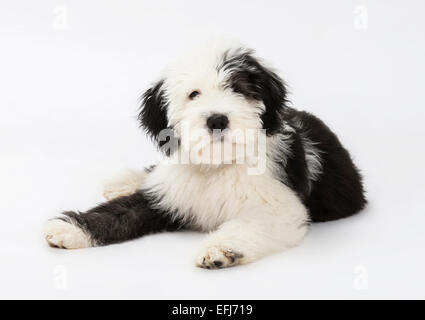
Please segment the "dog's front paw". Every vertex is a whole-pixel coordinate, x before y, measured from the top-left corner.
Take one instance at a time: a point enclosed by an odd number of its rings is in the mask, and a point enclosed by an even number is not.
[[[104,186],[103,194],[106,199],[111,200],[123,196],[128,196],[133,194],[139,189],[145,178],[147,173],[144,171],[139,171],[129,170],[123,174],[119,177],[106,183]]]
[[[77,226],[73,224],[60,219],[53,219],[48,221],[44,229],[44,235],[46,240],[50,246],[57,248],[72,249],[85,248],[93,246],[93,244],[90,238],[82,229]]]
[[[111,185],[113,184],[104,187],[103,195],[105,199],[110,200],[115,199],[119,197],[132,195],[138,189],[125,184],[120,185],[120,184]]]
[[[217,246],[209,246],[202,250],[197,259],[196,264],[199,268],[214,269],[230,267],[237,265],[243,262],[243,254],[236,252],[229,248],[225,248]]]

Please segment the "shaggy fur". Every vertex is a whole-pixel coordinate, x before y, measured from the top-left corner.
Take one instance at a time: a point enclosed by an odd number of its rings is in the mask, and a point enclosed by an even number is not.
[[[46,228],[46,238],[52,246],[71,248],[104,245],[125,241],[153,232],[189,229],[209,232],[196,258],[196,265],[206,268],[221,268],[254,261],[266,255],[298,245],[305,236],[310,222],[328,221],[347,217],[361,210],[366,204],[361,178],[347,151],[332,131],[320,120],[309,113],[296,110],[288,106],[286,87],[281,78],[254,55],[253,51],[242,46],[227,43],[217,44],[191,52],[170,66],[143,96],[139,120],[141,125],[163,151],[164,160],[142,172],[127,173],[123,179],[108,186],[104,195],[111,200],[83,213],[65,212],[63,217],[51,220]],[[255,132],[255,136],[247,138],[250,131]],[[224,149],[231,152],[215,152]]]

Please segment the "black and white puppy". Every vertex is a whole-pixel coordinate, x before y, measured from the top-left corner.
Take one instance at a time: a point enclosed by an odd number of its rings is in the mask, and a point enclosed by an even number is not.
[[[215,43],[188,54],[166,69],[161,78],[144,94],[139,118],[142,126],[163,150],[163,161],[141,172],[132,172],[105,189],[105,197],[110,200],[84,213],[64,212],[63,216],[49,221],[44,232],[50,246],[71,249],[106,245],[140,237],[148,233],[189,229],[209,232],[196,259],[197,266],[210,269],[226,267],[252,262],[262,257],[298,245],[307,233],[310,222],[328,221],[350,216],[362,209],[366,202],[360,174],[335,134],[320,120],[311,114],[288,107],[287,91],[281,78],[254,56],[254,52],[239,45]]]

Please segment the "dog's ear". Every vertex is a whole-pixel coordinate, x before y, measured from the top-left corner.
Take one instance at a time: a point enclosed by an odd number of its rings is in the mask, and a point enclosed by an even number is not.
[[[141,107],[140,112],[138,117],[140,124],[144,129],[154,140],[158,141],[158,138],[161,131],[167,128],[168,121],[167,120],[167,105],[163,88],[164,81],[160,80],[147,90],[143,95],[141,99]]]
[[[280,77],[272,71],[266,68],[259,64],[260,76],[261,80],[260,80],[262,91],[262,99],[265,106],[265,112],[262,114],[263,128],[266,129],[269,134],[272,134],[278,130],[281,126],[281,120],[280,115],[283,108],[285,108],[288,102],[286,97],[287,93],[286,85]]]
[[[169,156],[177,149],[179,141],[175,136],[173,129],[168,127],[167,110],[167,101],[165,96],[165,92],[163,86],[165,81],[161,80],[156,83],[144,93],[141,99],[141,108],[138,117],[141,126],[153,139],[164,153]]]
[[[222,67],[229,71],[228,84],[234,91],[243,95],[247,98],[263,102],[265,106],[265,110],[262,115],[263,128],[266,129],[268,134],[272,134],[278,130],[281,124],[280,114],[282,109],[286,107],[287,101],[286,97],[287,91],[284,81],[275,73],[266,67],[258,60],[253,55],[253,50],[240,50],[240,53],[232,54],[226,53],[224,57]]]

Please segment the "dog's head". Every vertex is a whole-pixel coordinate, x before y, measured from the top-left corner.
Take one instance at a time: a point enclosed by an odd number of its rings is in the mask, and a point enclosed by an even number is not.
[[[260,130],[267,135],[271,135],[278,131],[281,125],[281,112],[286,102],[286,89],[282,80],[271,70],[255,57],[253,51],[240,46],[216,45],[210,46],[191,53],[170,66],[164,73],[163,77],[152,86],[142,97],[142,106],[139,116],[141,124],[160,146],[167,146],[166,154],[171,154],[173,149],[184,146],[191,151],[198,144],[198,155],[210,147],[199,141],[214,143],[218,142],[234,146],[239,143],[235,137],[239,136],[248,130]]]

